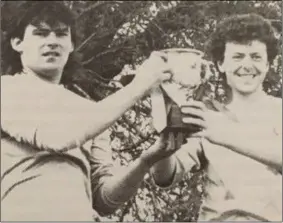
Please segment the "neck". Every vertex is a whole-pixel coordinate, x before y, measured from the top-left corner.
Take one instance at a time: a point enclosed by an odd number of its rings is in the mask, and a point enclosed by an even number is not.
[[[261,89],[256,90],[258,91],[251,93],[253,94],[242,94],[239,92],[237,92],[233,91],[232,94],[233,95],[232,100],[229,106],[230,108],[237,107],[245,108],[247,109],[251,107],[255,106],[259,104],[260,101],[261,103],[266,95],[265,92]]]
[[[62,71],[57,70],[49,71],[36,72],[33,70],[27,67],[24,67],[23,72],[24,73],[31,75],[32,75],[45,82],[52,84],[59,84],[62,76]]]

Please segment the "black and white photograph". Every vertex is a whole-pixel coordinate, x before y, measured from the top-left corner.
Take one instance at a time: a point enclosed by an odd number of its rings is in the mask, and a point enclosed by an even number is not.
[[[93,222],[282,222],[282,1],[1,1],[1,212],[1,221]]]

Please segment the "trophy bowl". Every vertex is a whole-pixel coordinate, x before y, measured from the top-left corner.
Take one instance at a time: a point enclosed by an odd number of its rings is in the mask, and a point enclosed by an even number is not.
[[[207,66],[207,61],[203,60],[203,53],[199,50],[183,48],[174,48],[162,50],[162,52],[166,53],[168,58],[167,62],[173,73],[172,81],[168,83],[162,84],[163,91],[165,98],[165,103],[167,108],[167,123],[165,131],[182,132],[189,135],[201,131],[201,127],[191,124],[187,124],[182,121],[183,117],[188,117],[188,115],[184,116],[181,112],[181,106],[185,104],[189,100],[197,100],[201,101],[207,86],[202,80],[202,72],[206,72],[202,69]]]
[[[180,85],[180,86],[189,87],[194,86],[200,84],[201,80],[201,67],[204,62],[202,58],[204,53],[198,50],[185,48],[172,48],[170,49],[161,50],[161,51],[167,54],[168,63],[174,75],[172,81]]]

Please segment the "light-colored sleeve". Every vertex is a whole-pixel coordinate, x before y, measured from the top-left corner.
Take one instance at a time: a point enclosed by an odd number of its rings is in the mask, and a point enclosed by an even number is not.
[[[89,137],[86,133],[91,126],[94,119],[92,112],[95,108],[95,103],[81,97],[59,86],[50,86],[25,83],[26,79],[17,77],[5,75],[1,77],[1,130],[17,141],[27,143],[32,145],[36,148],[42,150],[48,150],[59,151],[71,148],[76,148],[84,144]]]
[[[16,82],[14,77],[6,75],[1,77],[1,130],[18,141],[33,144],[35,139],[36,131],[36,118],[34,115],[36,112],[36,108],[30,106],[32,101],[28,97],[28,95],[25,95],[20,86],[17,88],[18,83]]]
[[[174,154],[173,155],[176,161],[176,167],[174,176],[172,181],[170,185],[166,186],[166,187],[158,185],[154,180],[154,176],[151,176],[151,180],[154,185],[160,188],[165,189],[169,189],[173,187],[183,179],[185,175],[189,173],[191,171],[193,167],[197,169],[196,170],[200,169],[201,164],[198,156],[198,152],[201,148],[199,139],[195,138],[188,138],[186,144],[185,144]]]
[[[92,145],[90,159],[89,157],[91,172],[91,185],[93,201],[93,209],[97,211],[101,215],[107,215],[111,213],[123,204],[124,204],[124,201],[121,202],[113,201],[113,199],[109,198],[106,191],[111,187],[117,188],[115,184],[119,175],[124,173],[125,169],[117,162],[113,160],[112,155],[112,151],[110,145],[110,133],[109,129],[104,132],[95,138]],[[114,186],[112,181],[114,179]]]
[[[101,188],[105,182],[109,177],[113,176],[113,172],[116,165],[115,165],[113,160],[112,157],[112,152],[110,146],[110,130],[107,130],[101,134],[94,139],[91,147],[91,151],[89,160],[91,169],[91,181],[93,197],[98,192],[99,188]]]

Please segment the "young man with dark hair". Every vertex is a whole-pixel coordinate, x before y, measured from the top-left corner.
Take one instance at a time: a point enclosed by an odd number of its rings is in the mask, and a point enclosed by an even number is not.
[[[256,14],[245,14],[232,16],[219,23],[208,44],[208,49],[217,68],[225,77],[229,87],[230,99],[225,106],[228,112],[237,119],[232,119],[224,113],[209,110],[202,102],[190,101],[181,109],[184,115],[183,122],[200,126],[204,130],[187,139],[187,143],[171,157],[158,162],[152,170],[156,185],[169,186],[181,180],[183,176],[195,166],[202,167],[207,178],[204,185],[206,195],[203,202],[199,216],[199,221],[282,221],[282,100],[268,95],[262,90],[262,85],[270,66],[278,52],[276,39],[272,28],[268,21]]]
[[[69,91],[62,86],[63,75],[67,76],[73,70],[68,68],[72,65],[70,61],[75,47],[75,18],[62,2],[46,1],[28,1],[19,7],[16,23],[11,26],[12,30],[8,34],[7,53],[3,59],[7,61],[9,73],[1,76],[1,218],[5,221],[93,221],[93,209],[103,215],[111,213],[132,196],[136,191],[149,168],[144,157],[164,157],[163,149],[161,140],[142,157],[128,167],[115,173],[112,160],[106,158],[112,152],[104,150],[105,141],[102,133],[138,100],[148,93],[150,89],[171,78],[171,74],[166,62],[166,55],[155,52],[141,66],[137,71],[137,75],[131,83],[116,93],[97,103],[92,102]],[[98,137],[91,148],[84,146],[94,137]]]

